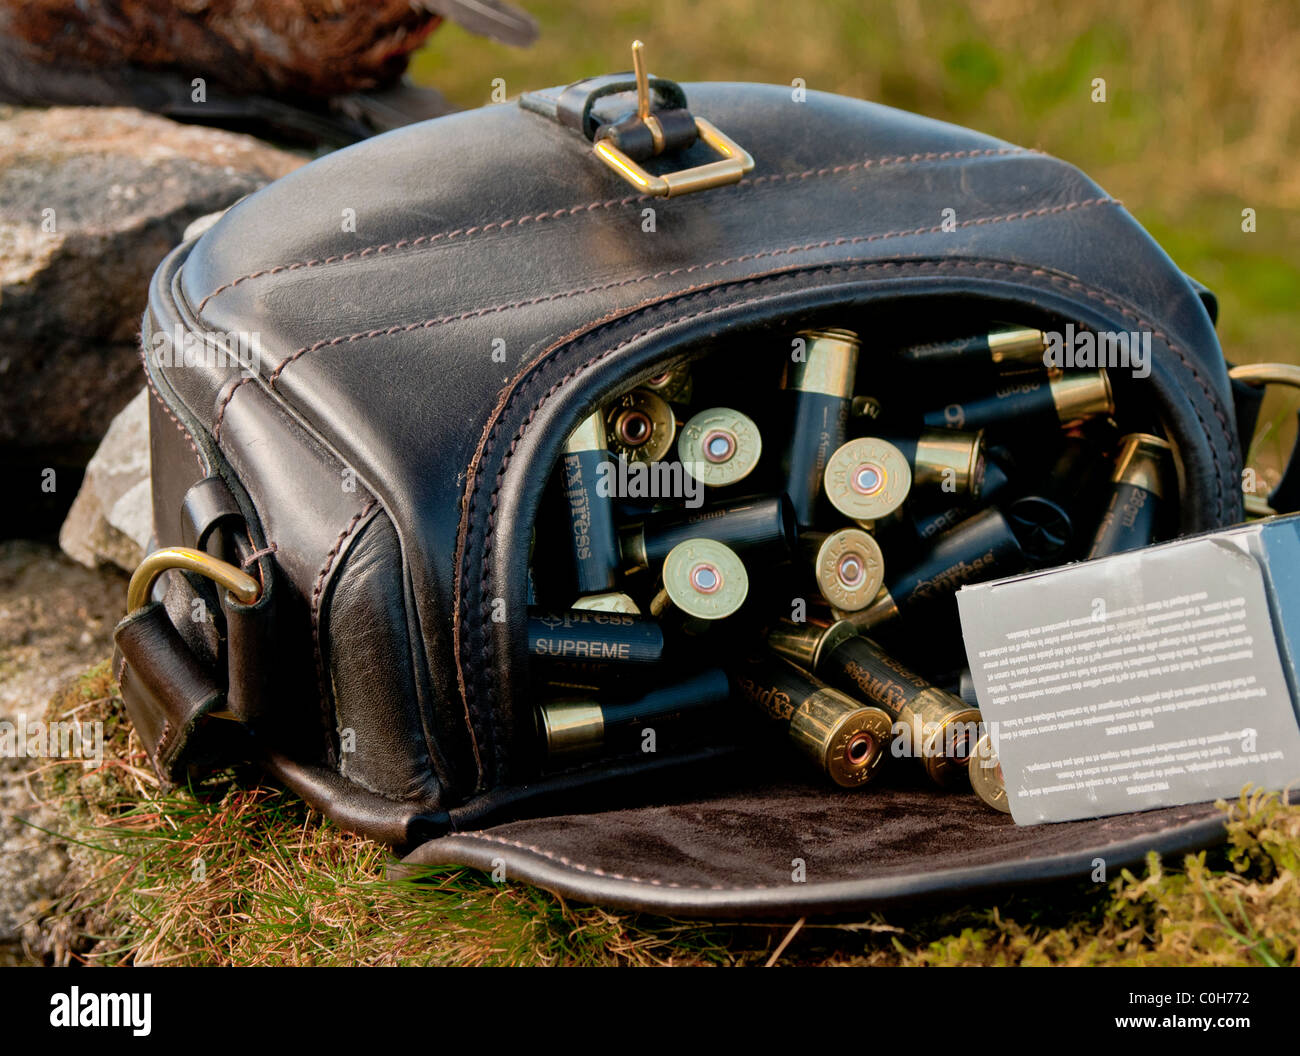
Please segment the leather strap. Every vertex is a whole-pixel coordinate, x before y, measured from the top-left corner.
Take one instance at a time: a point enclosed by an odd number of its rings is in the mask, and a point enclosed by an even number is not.
[[[635,110],[636,82],[632,71],[584,79],[564,87],[527,92],[520,97],[519,105],[524,109],[555,121],[594,142],[599,125],[611,122],[608,114],[603,117],[595,111],[597,104],[611,95],[630,94],[632,105],[622,105],[620,117]],[[652,99],[652,111],[688,108],[684,89],[675,82],[650,75],[648,81]]]
[[[172,784],[181,781],[193,751],[195,729],[210,712],[221,708],[225,695],[210,671],[200,663],[173,626],[162,603],[154,601],[127,615],[117,626],[114,633],[118,656],[114,658],[126,711],[161,779]]]
[[[628,156],[639,162],[665,152],[684,150],[694,144],[698,137],[694,119],[688,110],[685,92],[676,82],[652,76],[648,78],[651,95],[651,112],[659,127],[659,137],[636,114],[636,83],[632,72],[590,78],[561,88],[524,93],[519,100],[521,108],[554,121],[592,142],[609,139]]]
[[[688,149],[698,138],[698,131],[693,117],[686,109],[659,110],[652,114],[659,127],[659,138],[655,137],[647,121],[643,121],[635,113],[614,123],[602,125],[597,132],[597,141],[608,140],[634,160],[642,162],[661,153]]]

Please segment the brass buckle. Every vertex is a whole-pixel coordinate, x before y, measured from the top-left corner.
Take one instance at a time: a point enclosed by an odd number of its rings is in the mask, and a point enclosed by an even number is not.
[[[644,194],[662,197],[672,197],[737,183],[754,167],[753,158],[741,147],[705,119],[696,116],[695,124],[701,139],[724,158],[720,160],[658,176],[653,175],[607,140],[597,143],[594,149],[597,156],[608,166]]]
[[[247,605],[255,604],[261,593],[261,586],[258,580],[237,567],[199,550],[185,547],[167,547],[147,555],[132,575],[128,586],[127,611],[131,613],[147,604],[154,584],[160,574],[171,569],[183,569],[209,578],[224,588],[239,601]]]
[[[1300,389],[1300,366],[1276,363],[1242,364],[1229,370],[1229,377],[1249,384],[1258,384],[1262,385],[1277,384]],[[1245,512],[1252,517],[1265,518],[1277,515],[1276,511],[1271,508],[1265,498],[1252,494],[1244,497]]]
[[[607,139],[595,144],[594,153],[609,167],[644,194],[661,197],[672,197],[737,183],[754,167],[754,160],[749,153],[705,119],[696,116],[694,120],[699,137],[720,156],[720,160],[657,176],[651,174]],[[632,46],[638,101],[638,117],[647,124],[657,144],[662,138],[657,121],[651,113],[648,80],[642,53],[644,45],[637,39]]]

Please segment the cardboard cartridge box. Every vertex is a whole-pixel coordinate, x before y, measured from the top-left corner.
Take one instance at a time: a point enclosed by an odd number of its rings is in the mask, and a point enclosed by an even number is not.
[[[957,594],[964,639],[980,707],[995,749],[1013,818],[1021,824],[1061,821],[1236,797],[1245,785],[1278,791],[1300,781],[1300,517],[1294,514],[1043,571],[965,587]]]

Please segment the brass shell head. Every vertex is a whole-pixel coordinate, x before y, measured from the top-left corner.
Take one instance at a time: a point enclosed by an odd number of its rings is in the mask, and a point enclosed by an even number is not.
[[[824,492],[833,506],[851,520],[875,521],[886,517],[901,506],[911,489],[912,475],[906,459],[896,446],[876,438],[865,437],[850,441],[839,448],[828,458],[824,474]]]

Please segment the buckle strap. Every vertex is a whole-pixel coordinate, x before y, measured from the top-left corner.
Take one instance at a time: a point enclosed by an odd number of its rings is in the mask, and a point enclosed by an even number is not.
[[[181,780],[186,768],[202,752],[211,758],[229,757],[233,742],[244,734],[236,723],[220,723],[221,731],[203,720],[211,718],[245,718],[226,709],[227,693],[216,673],[196,656],[176,629],[162,603],[150,600],[154,583],[167,570],[178,569],[208,578],[225,588],[227,605],[234,614],[254,611],[269,595],[257,578],[202,551],[180,547],[157,550],[146,557],[133,575],[128,588],[127,615],[115,628],[115,669],[128,715],[160,778],[169,784]],[[232,633],[238,628],[241,639],[256,629],[241,624],[229,627]]]
[[[634,71],[583,80],[562,89],[527,93],[520,97],[520,106],[578,132],[594,145],[595,156],[644,195],[671,197],[735,183],[754,167],[754,160],[744,149],[704,119],[690,114],[683,89],[674,82],[648,76],[644,66],[642,42],[633,42]],[[683,151],[693,146],[700,139],[719,156],[717,160],[654,176],[640,164],[664,153]]]
[[[162,603],[154,601],[129,613],[113,631],[117,650],[115,665],[126,711],[160,778],[171,785],[183,779],[186,766],[193,760],[196,729],[205,717],[223,707],[224,693],[211,672],[199,662],[173,626]]]
[[[518,99],[521,108],[552,120],[594,142],[601,127],[618,121],[636,112],[637,102],[629,94],[637,91],[638,84],[633,70],[584,79],[561,88],[527,92]],[[652,107],[655,111],[687,110],[686,92],[675,82],[657,77],[647,77],[647,87],[654,97]],[[611,96],[626,96],[622,100],[609,100]],[[607,100],[605,105],[597,109],[602,100]]]

